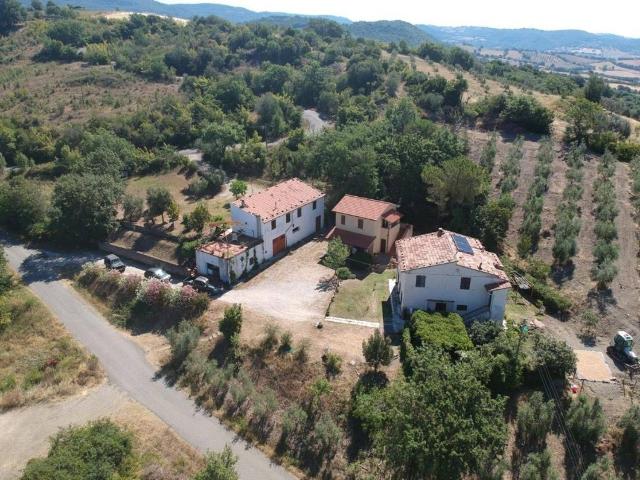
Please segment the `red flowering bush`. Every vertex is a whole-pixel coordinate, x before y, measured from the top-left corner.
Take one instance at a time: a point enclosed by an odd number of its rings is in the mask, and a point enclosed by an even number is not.
[[[206,311],[209,305],[210,300],[207,294],[197,292],[193,287],[187,285],[182,287],[177,297],[176,306],[181,312],[184,317],[197,317]]]
[[[143,279],[141,276],[128,274],[129,275],[122,275],[119,288],[117,295],[117,299],[118,303],[127,303],[135,299],[139,293],[142,289]]]
[[[140,298],[143,303],[153,307],[167,307],[171,305],[174,295],[174,289],[170,284],[154,279],[147,282],[146,287],[142,292]]]

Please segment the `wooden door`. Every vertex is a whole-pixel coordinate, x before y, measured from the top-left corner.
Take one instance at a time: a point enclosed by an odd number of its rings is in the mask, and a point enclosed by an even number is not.
[[[286,238],[284,234],[280,236],[273,239],[273,254],[274,256],[283,251],[286,247]]]
[[[387,252],[387,248],[386,239],[381,239],[380,247],[380,251],[381,253],[385,253]]]
[[[315,229],[316,233],[320,232],[321,228],[321,216],[316,216],[315,223]]]

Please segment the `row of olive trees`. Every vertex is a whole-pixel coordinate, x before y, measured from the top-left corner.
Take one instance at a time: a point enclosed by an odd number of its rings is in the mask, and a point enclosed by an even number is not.
[[[488,141],[484,146],[481,153],[480,158],[480,165],[486,170],[488,174],[491,174],[494,168],[495,164],[495,159],[497,152],[497,133],[494,131]]]
[[[613,280],[617,274],[617,268],[615,264],[619,253],[619,248],[615,241],[618,235],[615,220],[618,214],[618,209],[616,203],[616,193],[613,181],[615,174],[616,159],[608,150],[602,157],[598,169],[598,175],[595,180],[593,198],[595,206],[594,212],[596,223],[594,229],[596,243],[593,250],[594,260],[594,265],[592,269],[592,275],[599,288],[606,288]]]
[[[577,244],[576,240],[581,228],[581,211],[579,203],[583,195],[582,181],[585,150],[584,146],[573,146],[564,159],[568,166],[565,176],[567,182],[563,192],[563,199],[556,212],[555,233],[555,238],[552,251],[555,262],[559,265],[565,265],[577,252]]]
[[[537,156],[537,163],[535,169],[533,181],[529,189],[527,198],[523,207],[524,213],[523,222],[519,230],[520,238],[517,247],[519,256],[524,257],[536,250],[539,239],[540,232],[542,224],[541,217],[543,206],[543,198],[548,188],[549,179],[551,175],[552,171],[551,165],[553,160],[553,142],[548,138],[541,141],[539,150]]]
[[[508,151],[505,161],[501,164],[500,168],[502,175],[502,179],[500,184],[501,194],[508,194],[517,188],[520,171],[520,163],[523,157],[523,148],[524,140],[522,136],[518,136]]]

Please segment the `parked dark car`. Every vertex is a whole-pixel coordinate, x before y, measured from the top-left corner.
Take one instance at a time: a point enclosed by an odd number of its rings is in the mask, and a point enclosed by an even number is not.
[[[199,276],[195,278],[185,281],[184,284],[192,286],[196,290],[200,292],[209,294],[211,296],[216,296],[222,294],[225,290],[221,287],[216,286],[210,283],[209,279],[203,276]]]
[[[113,254],[108,254],[104,259],[104,264],[107,269],[112,270],[116,270],[122,273],[126,270],[126,266],[119,257]]]
[[[149,279],[155,279],[159,280],[163,282],[169,282],[171,279],[171,275],[166,272],[162,269],[158,267],[153,267],[146,270],[144,276]]]

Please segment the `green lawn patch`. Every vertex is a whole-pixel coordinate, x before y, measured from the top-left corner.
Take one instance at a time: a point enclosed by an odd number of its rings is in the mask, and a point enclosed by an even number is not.
[[[395,278],[395,270],[386,270],[382,273],[371,273],[363,279],[352,279],[341,282],[338,292],[335,295],[329,309],[329,315],[344,318],[377,322],[382,321],[383,317],[383,302],[386,302],[389,297],[388,284],[388,280]]]

